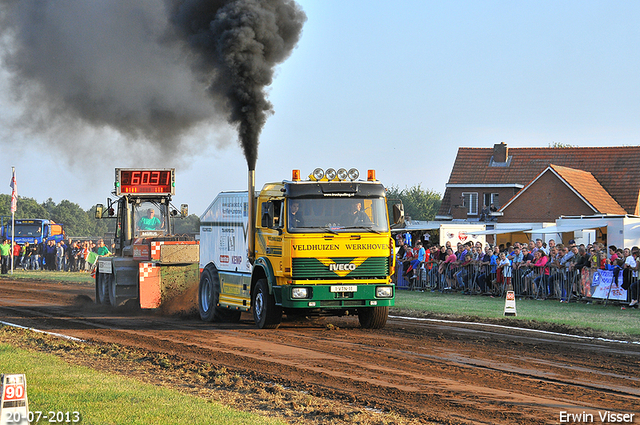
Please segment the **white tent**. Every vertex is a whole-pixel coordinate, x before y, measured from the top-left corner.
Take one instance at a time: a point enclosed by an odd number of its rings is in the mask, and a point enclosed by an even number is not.
[[[556,223],[556,225],[528,230],[524,233],[548,234],[553,233],[559,233],[572,232],[584,230],[591,230],[602,227],[606,227],[609,223],[610,219],[599,218],[601,219],[594,219],[572,220],[572,222],[566,223]]]
[[[491,235],[504,234],[520,232],[525,232],[531,229],[533,227],[530,225],[525,225],[527,226],[510,227],[490,229],[485,230],[481,231],[477,231],[471,232],[475,235]]]

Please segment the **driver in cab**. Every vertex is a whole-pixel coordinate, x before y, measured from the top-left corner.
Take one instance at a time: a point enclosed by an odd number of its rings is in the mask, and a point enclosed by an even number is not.
[[[302,227],[303,225],[302,213],[300,212],[299,203],[298,201],[291,201],[289,205],[288,223],[290,228]]]
[[[147,215],[140,218],[137,224],[138,230],[157,230],[163,227],[161,221],[155,216],[155,212],[153,208],[149,208],[147,211]]]
[[[365,212],[363,208],[362,202],[357,201],[353,206],[353,210],[350,216],[345,223],[345,224],[349,226],[353,225],[356,226],[368,224],[371,224],[371,221],[368,216]]]

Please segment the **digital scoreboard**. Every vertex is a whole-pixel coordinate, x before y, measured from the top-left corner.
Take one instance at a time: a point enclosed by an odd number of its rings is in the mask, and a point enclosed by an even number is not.
[[[175,195],[175,169],[132,169],[116,168],[115,174],[115,187],[117,196],[129,194],[146,195]]]

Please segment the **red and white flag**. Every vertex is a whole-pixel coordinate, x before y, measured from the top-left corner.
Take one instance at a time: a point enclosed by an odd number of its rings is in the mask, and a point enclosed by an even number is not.
[[[15,172],[15,168],[13,168],[13,172],[12,177],[10,184],[11,189],[12,187],[11,201],[11,205],[10,209],[12,214],[16,213],[17,207],[17,195],[18,197],[17,189],[17,185]]]

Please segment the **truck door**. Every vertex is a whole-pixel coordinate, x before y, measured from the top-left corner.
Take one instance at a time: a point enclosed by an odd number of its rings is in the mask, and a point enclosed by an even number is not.
[[[50,227],[50,236],[61,236],[60,238],[56,238],[56,240],[61,239],[62,239],[64,235],[63,226],[59,224],[51,224]]]
[[[257,229],[256,252],[257,257],[266,256],[270,262],[276,275],[281,275],[282,270],[283,236],[284,217],[283,210],[283,199],[271,199],[271,200],[260,202],[259,206],[261,213],[260,227]]]

